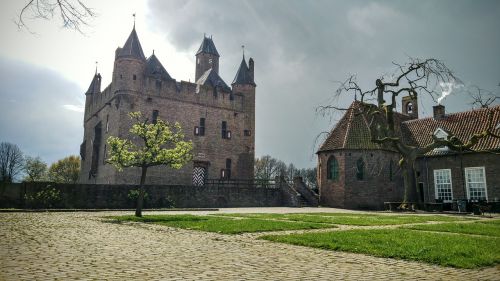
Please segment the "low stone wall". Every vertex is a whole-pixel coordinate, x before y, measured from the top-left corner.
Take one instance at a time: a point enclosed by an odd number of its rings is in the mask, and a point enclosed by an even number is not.
[[[145,201],[145,208],[165,208],[173,206],[179,208],[256,207],[262,207],[283,206],[283,191],[279,188],[237,187],[222,185],[199,186],[159,185],[146,186],[147,197]],[[29,199],[49,186],[60,192],[60,200],[53,204],[52,208],[87,209],[111,209],[134,208],[136,200],[130,199],[128,195],[130,190],[138,189],[138,185],[119,185],[65,184],[48,183],[17,183],[0,185],[0,208],[33,208],[33,202]]]

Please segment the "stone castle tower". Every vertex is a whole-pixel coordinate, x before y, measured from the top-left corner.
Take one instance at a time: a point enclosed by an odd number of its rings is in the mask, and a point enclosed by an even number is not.
[[[86,94],[84,121],[84,138],[80,150],[82,161],[80,176],[80,183],[116,184],[137,184],[139,179],[139,168],[129,168],[119,173],[112,165],[105,163],[108,157],[106,140],[110,135],[130,139],[129,130],[133,121],[128,116],[128,112],[139,111],[150,120],[160,118],[171,123],[180,122],[187,140],[193,140],[193,161],[179,170],[173,170],[164,166],[152,167],[148,173],[147,184],[164,184],[203,185],[207,179],[252,179],[254,170],[255,122],[255,100],[254,63],[250,57],[248,66],[244,56],[230,88],[219,75],[219,54],[211,37],[204,37],[196,56],[195,83],[174,80],[154,54],[145,58],[135,27],[132,31],[122,48],[116,48],[112,82],[101,92],[101,75],[96,72]]]

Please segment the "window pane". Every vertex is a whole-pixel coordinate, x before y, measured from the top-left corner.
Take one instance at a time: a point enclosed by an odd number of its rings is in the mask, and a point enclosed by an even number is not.
[[[469,199],[474,200],[487,200],[486,187],[486,183],[484,173],[484,167],[476,167],[474,168],[465,168],[466,179],[466,183],[469,197]]]
[[[435,184],[436,191],[437,195],[436,199],[440,199],[444,201],[449,201],[453,200],[452,188],[451,179],[451,170],[447,169],[442,169],[444,170],[434,170]]]

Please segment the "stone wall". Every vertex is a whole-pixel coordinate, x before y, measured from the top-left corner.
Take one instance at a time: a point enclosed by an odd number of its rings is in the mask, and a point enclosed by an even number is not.
[[[283,191],[279,188],[238,187],[219,185],[197,187],[193,186],[167,185],[150,185],[145,187],[148,196],[145,202],[145,208],[164,208],[172,205],[178,208],[237,207],[263,207],[282,206],[283,198]],[[54,206],[58,208],[83,209],[112,209],[135,208],[135,200],[131,200],[128,196],[130,190],[138,189],[138,185],[101,185],[79,184],[31,183],[15,183],[0,186],[0,208],[22,208],[29,207],[25,196],[32,196],[49,185],[60,191],[62,200]]]

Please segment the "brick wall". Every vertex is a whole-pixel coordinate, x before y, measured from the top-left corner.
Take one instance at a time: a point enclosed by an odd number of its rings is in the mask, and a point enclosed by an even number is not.
[[[283,202],[283,191],[279,188],[263,188],[224,186],[207,186],[201,187],[173,185],[169,186],[157,186],[151,185],[146,187],[148,197],[145,202],[145,208],[157,208],[168,207],[168,201],[173,202],[174,206],[180,208],[213,207],[259,207],[282,206]],[[25,195],[32,195],[49,185],[60,191],[62,200],[56,207],[61,208],[96,209],[135,208],[135,200],[130,200],[127,195],[131,189],[138,189],[137,185],[101,185],[79,184],[28,183],[0,185],[0,208],[22,208],[26,207]]]
[[[396,153],[388,151],[376,150],[340,150],[329,152],[323,152],[318,155],[319,159],[319,167],[320,205],[327,206],[354,209],[383,209],[383,202],[402,200],[404,190],[401,171],[398,165],[399,157]],[[327,179],[327,163],[328,159],[331,155],[335,156],[339,164],[339,178],[335,181]],[[356,175],[357,171],[357,163],[358,159],[363,159],[364,165],[363,179],[359,180]],[[392,159],[392,181],[389,175],[390,165]]]
[[[420,175],[416,182],[424,182],[424,197],[427,202],[435,202],[435,197],[434,170],[441,169],[450,169],[451,171],[453,199],[465,199],[467,196],[467,189],[464,171],[466,167],[484,167],[485,172],[488,200],[491,201],[498,201],[500,198],[500,176],[498,175],[500,167],[500,158],[498,155],[489,153],[466,153],[462,155],[457,154],[446,156],[423,157],[418,160],[417,170]]]

